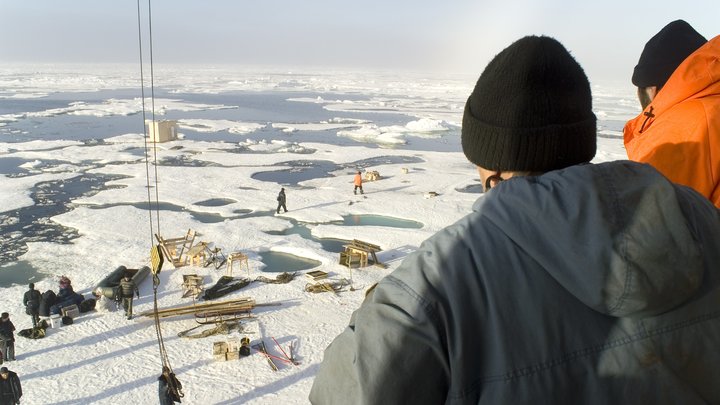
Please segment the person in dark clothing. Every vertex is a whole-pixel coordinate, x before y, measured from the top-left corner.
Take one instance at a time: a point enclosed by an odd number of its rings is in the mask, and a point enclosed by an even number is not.
[[[40,292],[34,289],[34,283],[29,283],[29,289],[24,295],[23,300],[23,304],[26,308],[26,313],[32,317],[32,323],[33,327],[37,327],[39,323],[39,309],[41,298]]]
[[[15,355],[14,344],[15,340],[14,336],[15,326],[9,318],[9,313],[5,312],[1,314],[0,323],[0,365],[4,361],[15,361]]]
[[[50,317],[50,309],[56,302],[57,296],[53,290],[48,290],[41,294],[41,299],[38,312],[39,312],[39,316]]]
[[[20,404],[20,399],[22,395],[22,390],[20,380],[16,373],[11,371],[6,367],[2,367],[0,370],[0,405],[13,405]]]
[[[162,373],[158,378],[158,391],[160,403],[162,405],[172,405],[175,403],[181,403],[181,393],[182,385],[180,382],[167,366],[163,366]]]
[[[284,208],[284,212],[288,211],[286,207],[286,197],[284,188],[282,188],[277,197],[278,205],[278,206],[276,210],[276,213],[280,214],[280,208]]]
[[[126,273],[121,281],[120,280],[119,290],[126,316],[128,320],[132,319],[133,296],[137,296],[139,299],[139,290],[135,282],[131,280],[130,275]]]

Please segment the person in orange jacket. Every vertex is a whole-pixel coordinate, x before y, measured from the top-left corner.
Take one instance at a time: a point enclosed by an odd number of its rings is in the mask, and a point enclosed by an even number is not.
[[[361,171],[357,171],[357,172],[354,178],[354,194],[357,194],[357,190],[359,189],[361,194],[364,194],[362,186],[362,180]]]
[[[624,141],[629,159],[650,164],[673,182],[691,187],[709,199],[720,209],[720,35],[708,41],[683,20],[676,20],[667,25],[647,42],[633,73],[632,82],[638,89],[638,96],[643,110],[641,114],[626,123],[624,130]]]

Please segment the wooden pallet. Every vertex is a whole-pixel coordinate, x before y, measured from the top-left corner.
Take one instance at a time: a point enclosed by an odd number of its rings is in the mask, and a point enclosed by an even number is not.
[[[327,278],[328,274],[327,272],[316,270],[317,271],[312,271],[305,273],[306,276],[314,281],[315,281]]]

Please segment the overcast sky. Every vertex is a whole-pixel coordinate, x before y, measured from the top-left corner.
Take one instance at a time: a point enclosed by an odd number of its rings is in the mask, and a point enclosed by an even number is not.
[[[668,22],[682,17],[708,39],[720,34],[720,0],[678,1],[592,0],[444,0],[152,0],[153,61],[159,64],[172,63],[270,65],[286,67],[313,67],[409,69],[423,70],[438,69],[455,73],[480,73],[489,59],[515,40],[529,34],[554,36],[573,53],[592,79],[628,80],[645,42]],[[0,0],[0,62],[56,63],[61,62],[139,62],[138,0]],[[140,0],[143,34],[147,38],[148,0]]]

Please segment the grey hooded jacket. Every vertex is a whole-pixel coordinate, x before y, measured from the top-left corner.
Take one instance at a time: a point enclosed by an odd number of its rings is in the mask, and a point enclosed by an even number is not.
[[[382,280],[353,315],[349,325],[327,349],[310,394],[310,401],[320,404],[720,404],[720,215],[712,204],[691,189],[672,184],[648,165],[624,161],[576,166],[535,177],[517,177],[501,183],[476,202],[472,213],[427,240],[393,272]]]

